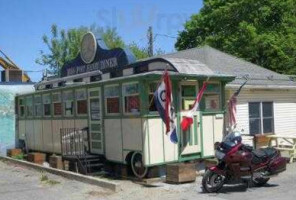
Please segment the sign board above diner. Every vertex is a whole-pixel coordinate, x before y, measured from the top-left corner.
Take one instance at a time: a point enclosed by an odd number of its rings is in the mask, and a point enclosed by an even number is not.
[[[81,48],[80,52],[76,58],[68,62],[62,67],[61,72],[61,77],[63,77],[75,75],[95,71],[100,71],[103,73],[110,71],[110,70],[130,64],[135,61],[135,56],[130,52],[121,48],[110,49],[105,49],[100,46],[100,42],[103,42],[95,38],[95,37],[90,31],[82,38]]]

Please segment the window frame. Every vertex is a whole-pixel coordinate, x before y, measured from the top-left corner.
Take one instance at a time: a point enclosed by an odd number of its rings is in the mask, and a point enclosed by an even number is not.
[[[74,97],[73,102],[75,99],[74,105],[73,105],[75,108],[75,112],[76,116],[88,116],[89,111],[87,110],[89,110],[88,107],[88,96],[86,88],[82,88],[78,89],[75,89],[74,93]],[[78,101],[85,101],[86,103],[87,108],[86,109],[86,113],[82,114],[79,114],[78,111]],[[79,92],[80,91],[84,91],[85,93],[85,99],[78,99],[77,96],[77,92]],[[73,112],[74,114],[74,111]]]
[[[132,115],[137,116],[141,114],[141,106],[140,85],[138,81],[134,81],[130,82],[127,82],[122,84],[121,89],[122,94],[123,110],[123,114],[126,115]],[[138,96],[139,98],[139,111],[135,113],[131,112],[126,112],[125,103],[126,103],[125,101],[125,97],[129,97],[127,96]],[[135,93],[131,95],[129,94],[130,95],[125,95],[124,88],[124,86],[130,85],[134,85],[137,84],[138,86],[138,93]]]
[[[25,97],[22,97],[18,99],[19,103],[19,117],[23,119],[26,118],[26,108],[25,101]],[[21,115],[21,110],[22,106],[24,109],[24,113],[25,114]],[[21,103],[22,100],[22,105]]]
[[[35,118],[42,118],[43,116],[43,106],[42,95],[40,94],[35,94],[33,97],[34,101],[33,99],[34,103],[34,114]],[[36,106],[37,105],[39,105],[41,109],[41,111],[40,115],[37,115]],[[40,98],[40,102],[39,103],[35,103],[38,101],[34,100],[38,97]]]
[[[75,92],[73,90],[69,89],[70,90],[64,90],[62,93],[63,112],[62,111],[63,117],[69,118],[67,117],[73,117],[75,113],[75,109],[74,111],[75,105],[74,98]],[[64,105],[68,102],[71,102],[72,104],[72,114],[70,115],[66,115],[66,105]],[[71,92],[72,94],[72,100],[65,100],[64,95],[65,93],[69,93]]]
[[[147,105],[148,109],[148,113],[152,115],[159,115],[158,111],[157,111],[157,107],[156,110],[156,111],[150,111],[150,101],[149,96],[152,95],[153,95],[153,102],[155,102],[154,95],[155,91],[153,92],[150,91],[151,88],[150,87],[151,84],[156,84],[156,90],[157,90],[159,86],[161,83],[160,83],[156,81],[151,81],[153,82],[148,82],[148,92],[147,90],[148,97],[147,95],[148,99],[148,107]],[[156,107],[156,105],[154,106]]]
[[[117,116],[121,114],[122,113],[121,98],[121,89],[120,84],[112,84],[110,85],[105,85],[104,88],[104,104],[105,108],[104,111],[106,116]],[[118,97],[119,101],[119,112],[117,113],[108,113],[107,110],[107,98],[110,98],[110,97],[113,98]],[[109,96],[107,97],[105,94],[106,89],[111,87],[115,87],[118,86],[118,96]]]
[[[207,92],[207,89],[205,90],[202,98],[204,99],[204,111],[207,112],[217,112],[222,110],[222,91],[221,82],[215,81],[209,81],[207,85],[207,86],[211,84],[215,84],[219,86],[219,90],[218,94],[217,92]],[[218,104],[219,104],[217,109],[207,109],[206,106],[206,96],[207,94],[214,95],[218,95],[218,100],[219,100]]]
[[[51,93],[44,93],[46,94],[42,94],[42,111],[43,111],[42,115],[44,118],[48,118],[52,117],[52,113],[53,115],[52,110],[52,98]],[[44,106],[46,105],[49,104],[50,114],[51,115],[45,115],[45,111]],[[50,100],[50,103],[44,103],[44,98],[45,96],[49,96]]]
[[[62,92],[58,91],[60,92],[53,92],[52,95],[52,108],[53,114],[52,112],[53,117],[62,117],[63,115],[63,105],[62,96]],[[61,107],[62,111],[60,115],[55,115],[55,109],[54,104],[56,103],[60,103],[61,105]],[[54,95],[58,95],[56,94],[60,95],[59,100],[55,101],[53,97]]]
[[[25,99],[25,116],[28,118],[33,118],[34,116],[34,99],[33,95],[29,95],[31,96],[26,96]],[[28,112],[29,110],[29,108],[28,101],[29,103],[28,99],[31,98],[31,106],[30,104],[31,108],[31,112],[32,112],[30,116]]]
[[[251,101],[253,102],[248,102],[248,113],[249,135],[255,136],[256,135],[265,135],[274,134],[275,129],[273,128],[275,127],[274,124],[274,102],[272,101]],[[251,134],[250,132],[251,128],[250,119],[250,104],[253,103],[259,103],[259,108],[260,114],[259,112],[260,128],[260,132],[256,134]],[[264,117],[263,114],[263,104],[266,103],[271,103],[272,107],[272,117]],[[272,119],[272,132],[264,133],[264,125],[263,123],[264,119]],[[251,119],[253,119],[252,117]],[[256,119],[258,119],[257,117]]]
[[[187,110],[183,109],[183,99],[187,98],[187,100],[192,100],[190,99],[192,98],[193,102],[194,102],[199,91],[199,84],[197,80],[187,80],[189,81],[184,81],[180,82],[179,93],[180,104],[179,102],[180,110],[180,112],[187,112],[191,110],[189,109]],[[193,97],[188,98],[190,97],[183,97],[182,92],[182,86],[195,86],[195,96]],[[200,111],[200,107],[199,105],[199,109]]]

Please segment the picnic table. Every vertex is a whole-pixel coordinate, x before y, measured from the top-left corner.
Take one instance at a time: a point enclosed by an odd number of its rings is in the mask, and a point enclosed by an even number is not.
[[[294,158],[296,158],[296,136],[292,136],[278,135],[268,135],[267,138],[269,138],[269,146],[272,147],[272,146],[281,151],[288,151],[289,153],[290,159],[290,163],[292,163]],[[275,142],[275,146],[273,145]],[[286,143],[283,143],[284,142]]]

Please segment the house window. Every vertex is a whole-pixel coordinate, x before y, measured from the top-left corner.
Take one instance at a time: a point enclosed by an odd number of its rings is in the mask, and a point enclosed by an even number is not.
[[[66,91],[63,93],[63,97],[64,111],[64,115],[67,116],[73,116],[74,111],[73,113],[74,108],[73,103],[73,91]]]
[[[183,111],[192,109],[194,103],[196,98],[196,85],[194,84],[190,84],[192,85],[181,85],[181,101],[182,103],[181,108]]]
[[[42,115],[42,100],[40,95],[36,96],[38,95],[34,96],[34,108],[35,116],[37,117],[41,117]]]
[[[119,91],[120,93],[119,86],[120,85],[115,85],[111,86],[106,86],[104,90],[105,98],[106,114],[116,114],[120,113],[120,98]]]
[[[61,97],[61,93],[53,93],[52,98],[53,96],[53,112],[54,116],[61,116],[62,114],[62,106]]]
[[[83,90],[76,90],[76,101],[77,115],[86,115],[87,113],[87,94],[85,89],[81,89]]]
[[[43,95],[43,106],[44,116],[50,116],[51,114],[51,98],[50,94],[47,94]]]
[[[33,112],[33,97],[31,96],[27,97],[26,98],[26,112],[28,113],[26,113],[28,117],[32,117],[34,113]]]
[[[249,119],[250,135],[274,133],[274,121],[273,106],[273,102],[253,102],[249,103]]]
[[[205,101],[205,110],[208,111],[216,111],[220,109],[220,100],[221,88],[219,83],[209,83],[204,93],[203,97]]]
[[[123,87],[124,105],[124,112],[126,113],[139,114],[140,110],[140,105],[139,88],[139,84],[137,83],[128,83],[130,84],[125,84],[121,87]]]

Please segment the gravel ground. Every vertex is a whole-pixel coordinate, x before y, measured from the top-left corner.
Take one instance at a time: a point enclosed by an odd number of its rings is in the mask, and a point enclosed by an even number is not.
[[[224,199],[235,200],[264,199],[272,200],[281,199],[286,200],[295,199],[296,193],[296,163],[288,165],[287,171],[273,178],[265,187],[257,188],[248,188],[244,185],[228,186],[224,187],[219,194],[203,194],[201,188],[201,177],[198,177],[195,183],[191,183],[178,185],[174,185],[163,183],[156,183],[145,186],[135,182],[127,180],[113,180],[121,184],[121,191],[115,193],[109,190],[67,179],[54,175],[14,165],[10,163],[4,163],[0,160],[0,200],[16,200],[20,199],[25,200],[49,200],[56,199],[67,200],[86,199],[93,200],[97,199],[116,200],[126,199],[133,200],[143,199],[147,200],[158,199],[178,200],[209,199],[213,200]],[[43,181],[40,179],[49,179]]]

